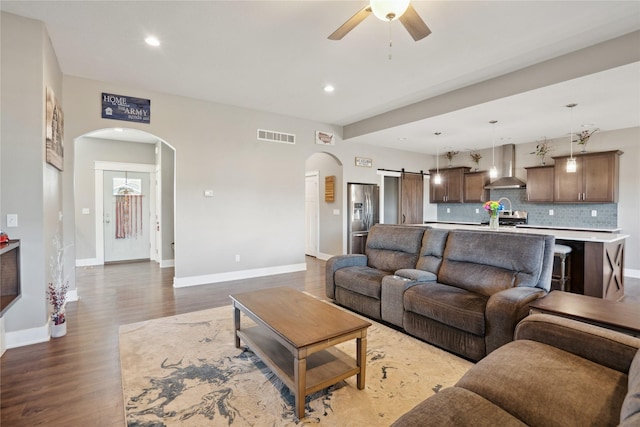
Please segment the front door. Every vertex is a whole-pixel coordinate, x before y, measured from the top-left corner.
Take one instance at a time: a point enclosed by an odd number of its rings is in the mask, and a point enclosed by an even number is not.
[[[104,224],[104,261],[108,262],[145,259],[150,259],[150,245],[149,182],[149,173],[113,171],[104,170],[103,174]]]

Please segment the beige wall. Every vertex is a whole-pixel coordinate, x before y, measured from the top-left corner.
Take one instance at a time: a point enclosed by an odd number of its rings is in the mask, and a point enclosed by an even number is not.
[[[46,29],[41,22],[23,18],[11,14],[1,13],[1,92],[1,167],[0,228],[7,231],[12,239],[21,239],[21,279],[22,295],[4,315],[7,348],[48,340],[48,308],[45,292],[47,284],[51,280],[50,261],[55,252],[52,240],[56,234],[63,236],[62,214],[63,178],[69,171],[61,172],[45,162],[45,89],[51,87],[59,101],[63,103],[62,75]],[[6,213],[18,214],[18,227],[6,228]],[[16,331],[27,331],[17,335]]]
[[[341,134],[340,127],[263,112],[180,97],[110,83],[65,76],[64,81],[67,140],[71,140],[92,130],[120,126],[122,122],[100,118],[100,93],[105,92],[151,99],[151,124],[127,123],[127,127],[145,130],[175,147],[176,182],[175,223],[175,274],[178,285],[213,282],[255,274],[267,274],[304,268],[304,180],[306,159],[315,153],[326,152],[336,157],[344,166],[341,188],[342,205],[346,196],[346,182],[379,182],[376,168],[419,170],[428,168],[432,160],[430,156],[351,143],[338,140],[335,146],[315,145],[315,130]],[[258,128],[295,134],[298,138],[295,145],[258,141],[255,134]],[[355,156],[371,158],[374,165],[370,168],[354,167]],[[204,198],[203,190],[213,190],[214,198]],[[339,222],[346,225],[342,209]],[[240,262],[235,262],[235,255],[240,255]]]

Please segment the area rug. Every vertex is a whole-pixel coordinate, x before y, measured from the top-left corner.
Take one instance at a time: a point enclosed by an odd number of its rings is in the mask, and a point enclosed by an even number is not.
[[[387,426],[418,403],[441,389],[453,385],[473,364],[376,322],[368,329],[366,383],[365,390],[358,390],[355,376],[306,398],[306,417],[300,420],[295,415],[294,396],[249,349],[235,348],[232,306],[212,309],[120,326],[120,357],[127,426],[305,426],[319,424],[326,426]],[[355,356],[355,341],[339,344],[338,349]],[[248,325],[252,322],[243,315],[240,325]]]

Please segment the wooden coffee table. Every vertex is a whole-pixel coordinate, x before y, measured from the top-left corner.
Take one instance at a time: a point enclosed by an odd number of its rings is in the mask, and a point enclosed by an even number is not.
[[[305,396],[357,374],[357,386],[361,391],[365,386],[366,356],[366,339],[367,329],[371,323],[319,300],[291,288],[279,287],[231,295],[234,310],[235,344],[239,349],[241,340],[276,374],[295,395],[296,414],[300,420],[305,414]],[[356,339],[355,359],[334,347],[338,343]],[[240,323],[240,315],[241,311],[258,325],[242,329]]]

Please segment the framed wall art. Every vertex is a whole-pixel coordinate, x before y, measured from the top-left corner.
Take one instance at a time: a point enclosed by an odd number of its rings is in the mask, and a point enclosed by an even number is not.
[[[46,92],[46,129],[45,133],[46,161],[47,162],[61,171],[63,170],[63,156],[64,118],[63,112],[60,104],[51,88],[47,87]]]
[[[368,158],[359,157],[355,157],[355,166],[362,167],[372,167],[372,159]]]

